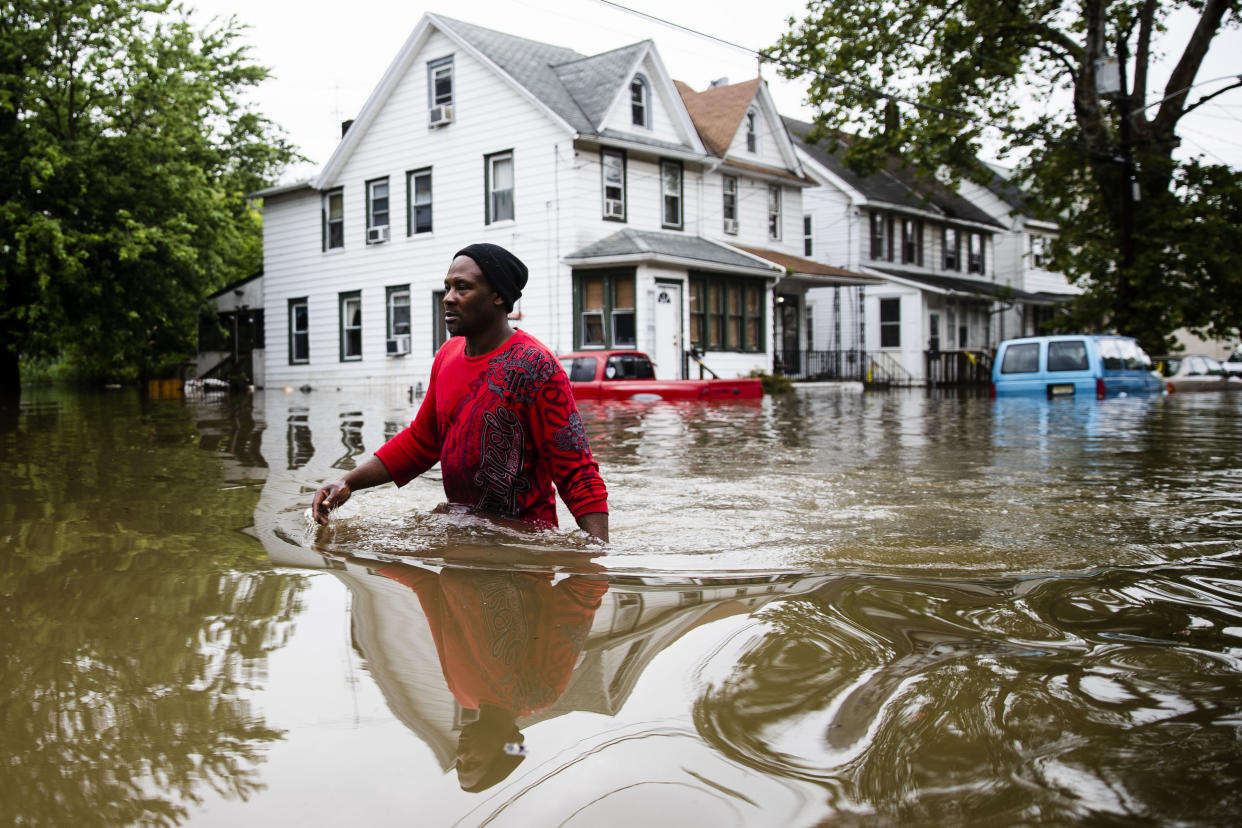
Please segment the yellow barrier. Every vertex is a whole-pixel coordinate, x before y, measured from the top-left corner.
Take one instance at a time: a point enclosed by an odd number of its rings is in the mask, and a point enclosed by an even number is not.
[[[148,396],[152,398],[167,398],[180,397],[183,391],[182,380],[173,378],[175,379],[155,379],[149,380],[148,387]]]

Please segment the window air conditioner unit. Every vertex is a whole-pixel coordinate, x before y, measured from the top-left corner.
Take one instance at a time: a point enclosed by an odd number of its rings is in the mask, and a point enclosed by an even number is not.
[[[386,353],[390,356],[400,356],[409,354],[410,350],[410,334],[400,334],[386,340]]]
[[[605,218],[624,218],[624,207],[622,201],[609,199],[605,201]]]
[[[738,220],[734,218],[724,218],[724,232],[735,235],[738,233]]]
[[[367,233],[367,244],[373,244],[385,242],[389,240],[389,225],[368,228]]]
[[[439,127],[453,123],[454,114],[452,105],[441,105],[432,107],[429,111],[429,125],[432,127]]]

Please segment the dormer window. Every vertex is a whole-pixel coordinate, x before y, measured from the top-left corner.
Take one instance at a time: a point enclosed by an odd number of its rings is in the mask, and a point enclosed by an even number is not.
[[[747,111],[745,120],[746,128],[746,141],[747,151],[753,153],[757,152],[757,146],[758,142],[757,135],[757,116],[754,110]]]
[[[635,75],[630,85],[631,97],[631,116],[633,125],[644,128],[650,128],[650,91],[646,79],[641,75]]]

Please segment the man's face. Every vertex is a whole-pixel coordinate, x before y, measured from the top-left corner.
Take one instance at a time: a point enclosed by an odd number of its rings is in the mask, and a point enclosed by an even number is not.
[[[443,301],[447,331],[452,336],[471,336],[487,330],[500,317],[507,315],[503,300],[490,285],[475,261],[467,256],[458,256],[453,260],[445,279],[445,295]]]

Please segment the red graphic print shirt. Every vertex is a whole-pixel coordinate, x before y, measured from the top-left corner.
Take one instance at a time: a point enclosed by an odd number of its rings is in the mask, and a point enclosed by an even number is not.
[[[412,424],[375,452],[400,487],[439,461],[448,502],[473,507],[483,512],[544,525],[557,525],[553,484],[575,518],[588,513],[607,512],[607,492],[590,449],[567,377],[554,355],[537,339],[518,329],[501,347],[475,358],[465,355],[465,337],[451,337],[435,356],[427,394]]]

